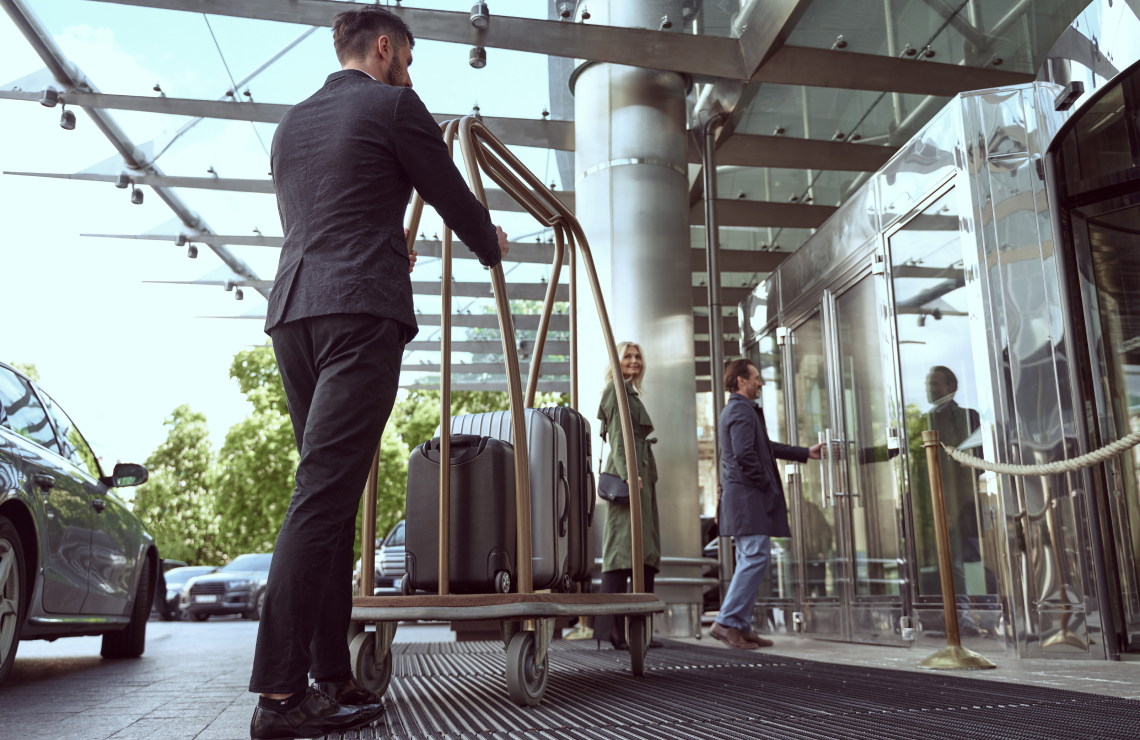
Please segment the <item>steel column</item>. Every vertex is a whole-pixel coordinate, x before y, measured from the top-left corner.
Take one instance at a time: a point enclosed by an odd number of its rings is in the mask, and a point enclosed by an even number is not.
[[[643,398],[660,442],[653,447],[658,469],[656,488],[663,556],[694,558],[700,553],[691,261],[689,237],[685,81],[680,74],[612,64],[592,64],[580,70],[575,83],[575,169],[578,216],[590,240],[617,341],[630,340],[643,346],[646,364],[646,391]],[[658,28],[662,17],[681,18],[681,0],[596,0],[589,5],[593,24],[622,27]],[[670,611],[655,624],[658,633],[692,636],[698,632],[702,587],[693,583],[668,584],[656,589]],[[581,321],[581,361],[580,394],[581,411],[593,421],[604,386],[605,357],[599,349],[602,338],[592,322]],[[668,564],[661,569],[664,577],[700,577],[698,567]],[[609,453],[597,439],[593,446],[600,456]],[[595,517],[596,526],[603,526],[605,515]]]

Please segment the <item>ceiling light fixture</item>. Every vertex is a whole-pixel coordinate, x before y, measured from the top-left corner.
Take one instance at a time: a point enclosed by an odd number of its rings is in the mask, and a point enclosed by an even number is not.
[[[74,130],[76,125],[76,117],[73,111],[64,109],[61,114],[60,123],[60,127],[65,130]]]
[[[483,2],[478,2],[472,7],[470,19],[472,26],[479,30],[484,30],[490,25],[490,16],[487,3]]]
[[[198,256],[198,249],[195,245],[191,244],[188,248],[187,254],[188,258],[192,259],[196,259]]]
[[[485,67],[487,62],[487,56],[486,49],[481,46],[476,46],[471,48],[469,59],[469,63],[472,68],[481,69]]]
[[[131,203],[138,205],[143,203],[144,199],[144,195],[142,190],[136,187],[132,189],[131,199]]]
[[[55,107],[58,103],[59,99],[59,95],[58,91],[51,87],[47,87],[41,92],[40,104],[45,107]]]

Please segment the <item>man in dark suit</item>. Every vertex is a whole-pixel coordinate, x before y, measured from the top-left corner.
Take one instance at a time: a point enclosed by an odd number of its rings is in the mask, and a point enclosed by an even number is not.
[[[251,725],[251,738],[313,737],[356,727],[376,720],[384,710],[379,697],[353,680],[346,637],[350,619],[355,518],[371,461],[395,401],[403,347],[417,333],[409,274],[415,263],[407,252],[403,219],[413,186],[486,266],[496,266],[508,250],[505,234],[492,223],[488,212],[468,190],[443,141],[439,126],[410,86],[413,35],[402,19],[382,7],[369,6],[337,15],[333,23],[334,46],[343,69],[329,76],[321,89],[285,114],[274,137],[270,161],[285,238],[265,328],[272,338],[300,454],[296,486],[276,544],[258,636],[250,690],[261,694]]]
[[[759,370],[751,361],[741,359],[727,364],[724,375],[725,389],[731,393],[717,425],[721,452],[721,496],[719,518],[720,535],[734,536],[736,555],[736,570],[710,634],[734,648],[749,649],[771,646],[772,642],[757,635],[752,628],[752,619],[758,592],[770,559],[770,538],[791,536],[782,485],[775,458],[802,462],[821,458],[821,444],[806,448],[771,442],[767,434],[763,411],[755,402],[763,385]]]

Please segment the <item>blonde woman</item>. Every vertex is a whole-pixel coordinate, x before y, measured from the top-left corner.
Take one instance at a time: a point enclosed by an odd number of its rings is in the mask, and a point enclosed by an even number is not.
[[[654,578],[660,566],[660,529],[655,487],[657,471],[651,447],[656,440],[648,437],[654,428],[641,398],[646,365],[642,348],[633,342],[621,342],[617,348],[630,409],[638,473],[640,482],[643,538],[643,556],[646,592],[653,592]],[[631,513],[629,505],[610,502],[606,507],[603,541],[602,593],[625,593],[632,575]],[[621,429],[617,398],[611,369],[607,367],[605,377],[607,383],[598,412],[601,423],[600,434],[610,449],[604,472],[627,479],[626,450]],[[627,649],[624,633],[624,618],[606,616],[595,619],[595,639],[609,638],[615,649]]]

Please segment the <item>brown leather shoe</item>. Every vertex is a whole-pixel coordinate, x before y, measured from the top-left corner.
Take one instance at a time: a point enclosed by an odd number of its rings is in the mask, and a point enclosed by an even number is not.
[[[754,631],[750,631],[742,637],[747,641],[752,643],[758,647],[770,647],[774,645],[774,641],[761,637]]]
[[[747,640],[743,634],[735,628],[722,626],[720,623],[715,622],[709,632],[710,636],[723,642],[733,648],[749,650],[753,650],[757,649],[757,645]]]

